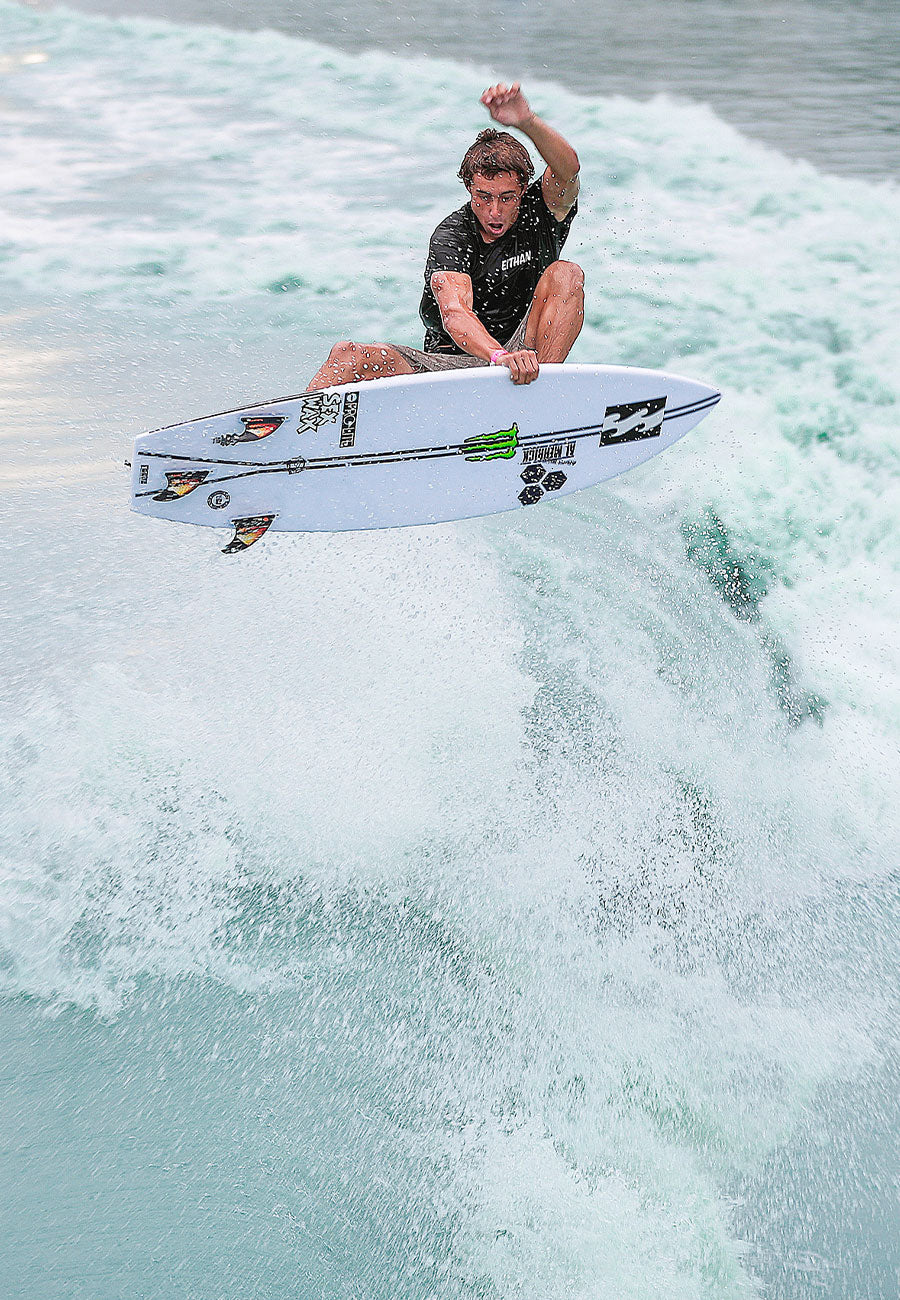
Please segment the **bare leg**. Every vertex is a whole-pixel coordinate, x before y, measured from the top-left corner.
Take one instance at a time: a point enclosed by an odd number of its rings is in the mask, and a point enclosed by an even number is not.
[[[413,366],[395,349],[390,344],[358,344],[347,340],[334,345],[328,358],[310,382],[307,391],[322,389],[330,386],[379,379],[397,375],[416,373]]]
[[[584,322],[584,278],[582,270],[577,264],[566,261],[558,261],[551,264],[542,275],[536,288],[526,327],[525,347],[537,351],[538,363],[558,363],[565,360],[580,332]]]

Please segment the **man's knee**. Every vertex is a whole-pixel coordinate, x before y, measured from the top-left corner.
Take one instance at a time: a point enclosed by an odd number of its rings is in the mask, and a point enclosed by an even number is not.
[[[330,351],[328,361],[336,365],[354,364],[359,354],[359,345],[349,340],[344,340],[334,344]]]
[[[336,343],[331,349],[327,364],[333,373],[341,377],[340,382],[347,382],[388,377],[398,374],[413,373],[414,369],[392,345],[380,343],[364,344],[346,340]]]
[[[564,295],[579,294],[583,293],[584,285],[584,274],[582,268],[574,262],[559,260],[550,265],[544,274],[547,279],[547,288]]]

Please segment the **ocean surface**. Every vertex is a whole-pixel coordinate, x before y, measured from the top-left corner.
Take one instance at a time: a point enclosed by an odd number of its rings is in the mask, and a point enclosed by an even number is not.
[[[753,6],[639,0],[629,31],[608,7],[489,5],[315,8],[273,0],[252,8],[185,0],[60,8],[0,1],[0,627],[0,1295],[15,1300],[894,1300],[900,1289],[900,1018],[898,516],[900,213],[896,4],[786,1]],[[587,322],[571,358],[670,368],[720,386],[724,401],[685,441],[628,476],[545,508],[433,528],[268,538],[238,560],[220,555],[218,535],[130,515],[124,461],[139,430],[299,389],[338,337],[419,343],[418,284],[430,229],[462,200],[457,159],[486,119],[477,97],[490,80],[522,74],[534,105],[578,146],[585,188],[566,253],[586,268]]]

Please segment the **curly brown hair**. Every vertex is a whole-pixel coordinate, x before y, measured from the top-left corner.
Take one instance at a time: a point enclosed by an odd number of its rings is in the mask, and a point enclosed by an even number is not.
[[[491,178],[505,172],[512,172],[517,176],[522,186],[526,187],[535,174],[534,166],[526,148],[509,133],[488,128],[481,131],[464,156],[458,174],[464,185],[470,189],[475,173]]]

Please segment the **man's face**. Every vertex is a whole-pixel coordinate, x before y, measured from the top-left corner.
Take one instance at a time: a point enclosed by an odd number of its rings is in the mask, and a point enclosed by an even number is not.
[[[518,218],[521,199],[525,189],[514,172],[504,172],[490,178],[475,172],[469,188],[472,208],[480,226],[483,238],[489,243],[494,242],[507,232]]]

